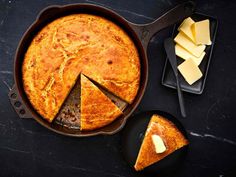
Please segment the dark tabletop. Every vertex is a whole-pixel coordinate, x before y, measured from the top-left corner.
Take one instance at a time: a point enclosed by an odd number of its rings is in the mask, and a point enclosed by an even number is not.
[[[19,118],[11,106],[7,95],[13,84],[13,61],[16,48],[21,37],[40,11],[46,6],[54,4],[60,4],[77,3],[86,1],[60,0],[41,1],[37,0],[0,0],[0,176],[25,176],[82,176],[95,177],[99,176],[108,177],[130,177],[140,176],[127,165],[121,154],[120,140],[122,132],[109,136],[99,136],[87,138],[74,138],[62,136],[48,130],[41,126],[33,120],[24,120]],[[184,93],[188,117],[185,119],[181,118],[177,98],[176,91],[165,87],[161,85],[161,79],[165,58],[163,40],[171,35],[172,27],[160,32],[150,40],[148,53],[150,70],[149,71],[149,81],[145,95],[136,112],[156,109],[169,112],[179,118],[186,128],[190,142],[188,155],[183,165],[173,176],[178,177],[217,177],[236,176],[236,69],[236,31],[236,1],[223,2],[222,0],[199,0],[197,4],[197,11],[214,16],[218,19],[219,23],[217,36],[205,89],[202,95],[196,95]],[[113,1],[109,0],[89,0],[85,2],[101,5],[112,9],[132,22],[141,23],[151,22],[172,7],[181,2],[180,0],[150,0],[146,1],[124,0]]]

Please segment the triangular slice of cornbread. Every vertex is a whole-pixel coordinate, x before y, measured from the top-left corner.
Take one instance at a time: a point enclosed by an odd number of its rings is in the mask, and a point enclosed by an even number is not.
[[[91,130],[99,128],[104,126],[112,122],[113,121],[122,114],[122,111],[96,86],[87,78],[82,74],[81,75],[81,126],[80,130]]]
[[[149,123],[140,149],[134,167],[136,171],[140,171],[146,167],[151,165],[159,161],[165,157],[169,155],[180,148],[188,144],[187,140],[177,128],[173,123],[161,116],[157,115],[154,114],[151,119]],[[164,143],[166,147],[166,151],[162,153],[156,153],[155,146],[152,139],[152,135],[156,135],[160,136]]]

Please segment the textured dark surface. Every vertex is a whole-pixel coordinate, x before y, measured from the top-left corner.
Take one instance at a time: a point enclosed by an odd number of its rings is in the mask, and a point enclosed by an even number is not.
[[[41,9],[49,5],[75,3],[85,1],[64,1],[54,0],[49,1],[14,0],[10,1],[0,0],[0,7],[0,176],[25,176],[77,176],[130,177],[140,176],[128,166],[121,155],[120,139],[121,133],[111,136],[100,136],[88,138],[73,138],[61,136],[47,130],[32,120],[20,120],[11,106],[7,96],[9,89],[13,84],[13,59],[17,45],[24,32],[34,20]],[[197,2],[197,11],[214,16],[220,21],[214,50],[205,89],[202,95],[184,94],[188,117],[184,119],[180,118],[180,114],[176,92],[161,85],[161,78],[165,57],[163,45],[163,40],[171,35],[172,27],[159,33],[151,41],[149,45],[149,55],[150,76],[146,93],[136,112],[153,109],[157,109],[169,112],[179,118],[187,130],[191,144],[190,144],[188,156],[182,168],[172,175],[178,177],[213,177],[236,176],[236,118],[235,108],[236,102],[236,62],[235,58],[236,36],[235,32],[236,24],[234,19],[236,6],[236,1],[225,1],[202,0]],[[125,0],[113,1],[107,0],[91,1],[86,2],[98,4],[111,8],[132,22],[141,23],[150,22],[181,1],[167,0],[151,0],[147,1]]]

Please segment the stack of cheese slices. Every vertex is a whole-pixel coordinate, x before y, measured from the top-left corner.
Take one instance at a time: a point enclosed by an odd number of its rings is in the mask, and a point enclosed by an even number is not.
[[[196,22],[189,17],[188,18],[184,20],[178,29],[179,33],[177,35],[174,39],[176,43],[175,47],[175,51],[176,55],[185,60],[183,63],[178,66],[178,68],[180,72],[183,76],[186,81],[191,85],[201,78],[202,77],[202,73],[198,66],[199,66],[204,57],[206,53],[205,52],[206,45],[211,45],[210,32],[210,23],[208,19],[201,21]]]

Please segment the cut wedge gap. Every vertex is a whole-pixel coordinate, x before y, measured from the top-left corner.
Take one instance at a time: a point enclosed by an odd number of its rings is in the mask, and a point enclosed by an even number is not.
[[[71,90],[69,94],[63,104],[58,114],[55,119],[55,123],[59,124],[66,127],[74,129],[80,129],[80,116],[81,118],[80,111],[81,92],[80,76],[81,75],[79,75],[76,82],[74,86]]]
[[[128,103],[122,99],[111,92],[105,88],[97,82],[92,79],[86,75],[85,76],[95,85],[109,98],[110,98],[111,101],[122,111],[126,110],[125,109],[128,105]]]
[[[77,79],[76,82],[65,100],[58,113],[54,120],[54,124],[55,123],[68,128],[80,130],[81,128],[81,75],[83,74],[80,74]],[[95,81],[86,76],[85,77],[101,91],[111,102],[115,104],[122,114],[124,110],[128,105],[128,103],[121,99],[104,88],[98,83]]]

